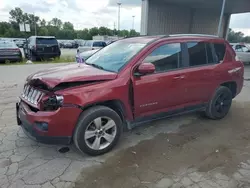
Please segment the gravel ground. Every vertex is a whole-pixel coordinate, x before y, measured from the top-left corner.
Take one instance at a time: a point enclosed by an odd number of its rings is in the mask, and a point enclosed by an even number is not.
[[[0,188],[59,188],[78,187],[104,188],[121,187],[128,188],[135,187],[139,188],[194,187],[250,187],[250,140],[249,118],[248,113],[250,109],[250,82],[246,81],[243,91],[233,102],[232,109],[227,117],[220,121],[205,120],[194,114],[158,121],[142,126],[124,134],[115,150],[103,156],[95,157],[90,157],[79,153],[73,145],[69,147],[70,151],[66,153],[57,152],[62,146],[45,145],[33,141],[26,137],[20,128],[16,125],[15,114],[15,103],[23,85],[26,76],[36,71],[53,66],[59,66],[55,64],[1,66],[0,72]],[[250,68],[246,67],[246,79],[250,77]]]

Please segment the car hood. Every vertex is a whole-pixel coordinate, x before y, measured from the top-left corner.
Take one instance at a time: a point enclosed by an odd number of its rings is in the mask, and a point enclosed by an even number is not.
[[[31,75],[27,78],[27,82],[35,81],[39,81],[45,84],[51,89],[60,84],[61,83],[79,82],[90,81],[97,81],[112,80],[116,78],[118,74],[111,72],[110,72],[95,68],[91,66],[84,64],[78,65],[80,64],[71,64],[73,65],[68,65],[51,68],[46,70],[40,71]]]

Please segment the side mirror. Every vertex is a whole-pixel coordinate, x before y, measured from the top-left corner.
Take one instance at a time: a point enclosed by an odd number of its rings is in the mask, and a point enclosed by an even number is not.
[[[151,74],[155,72],[155,68],[154,64],[150,63],[144,63],[140,64],[135,75],[138,76],[149,74]]]

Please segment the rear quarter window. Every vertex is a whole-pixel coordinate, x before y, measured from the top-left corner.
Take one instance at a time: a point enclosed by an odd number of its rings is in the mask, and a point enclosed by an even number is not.
[[[93,45],[93,47],[104,47],[103,43],[101,42],[94,42]]]
[[[214,43],[214,45],[215,53],[219,61],[223,61],[225,56],[226,48],[225,44],[219,43]]]

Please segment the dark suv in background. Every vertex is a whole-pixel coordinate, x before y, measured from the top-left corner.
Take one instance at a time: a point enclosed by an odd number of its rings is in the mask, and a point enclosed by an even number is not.
[[[30,57],[31,60],[34,61],[49,58],[59,58],[61,54],[61,53],[58,42],[55,37],[51,36],[30,36],[27,41],[27,45],[24,46],[24,50],[25,56],[26,58]]]

